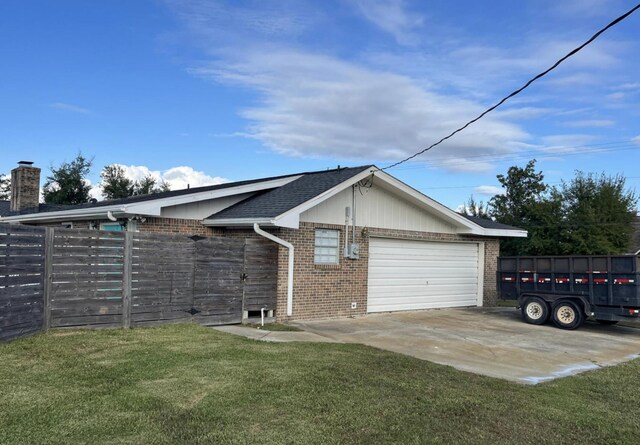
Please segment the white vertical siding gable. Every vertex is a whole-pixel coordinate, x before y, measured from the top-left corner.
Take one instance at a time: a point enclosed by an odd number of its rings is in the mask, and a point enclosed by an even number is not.
[[[406,200],[397,194],[374,184],[372,188],[361,188],[361,192],[356,189],[356,226],[363,226],[399,230],[422,231],[440,233],[456,233],[455,227],[439,218],[428,210],[419,207],[413,203]],[[299,220],[303,222],[329,224],[345,224],[345,207],[352,207],[352,189],[348,188],[329,199],[302,213]]]

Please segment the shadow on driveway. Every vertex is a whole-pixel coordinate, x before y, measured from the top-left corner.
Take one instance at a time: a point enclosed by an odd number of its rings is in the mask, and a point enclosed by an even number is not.
[[[303,329],[339,342],[359,343],[454,367],[458,369],[526,384],[535,384],[597,368],[617,364],[640,356],[640,329],[617,326],[603,326],[589,321],[577,330],[569,331],[558,329],[551,325],[537,326],[526,324],[521,319],[519,311],[513,308],[466,308],[462,309],[442,309],[369,315],[353,319],[325,320],[293,323]]]

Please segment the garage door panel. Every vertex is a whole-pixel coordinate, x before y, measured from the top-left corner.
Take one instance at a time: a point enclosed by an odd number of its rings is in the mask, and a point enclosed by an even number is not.
[[[423,299],[427,298],[431,301],[438,299],[446,299],[451,296],[460,295],[466,295],[468,300],[476,298],[477,293],[477,288],[473,284],[465,287],[452,287],[448,288],[442,287],[425,292],[423,288],[418,286],[397,286],[384,289],[380,289],[380,292],[370,294],[371,297],[383,299],[391,299],[394,297],[398,297],[408,301],[414,298],[419,298]]]
[[[421,302],[413,304],[404,303],[395,305],[393,304],[386,305],[381,309],[374,312],[386,312],[401,311],[420,310],[425,308]],[[468,307],[469,305],[466,299],[462,300],[456,301],[443,300],[445,301],[433,301],[427,309],[451,308],[456,307]]]
[[[395,267],[390,266],[386,267],[381,267],[380,270],[370,269],[374,274],[374,279],[396,279],[415,278],[424,281],[428,278],[433,278],[457,280],[463,280],[469,277],[477,282],[477,267],[462,267],[455,270],[440,268],[424,268],[414,267],[408,268],[399,266]]]
[[[477,281],[472,278],[457,279],[456,283],[449,282],[449,279],[438,279],[432,278],[427,284],[424,279],[417,278],[405,279],[396,277],[392,279],[377,280],[371,280],[370,283],[373,283],[376,289],[406,288],[411,287],[420,288],[421,291],[428,292],[431,290],[458,289],[464,286],[467,286],[475,292],[477,289]]]
[[[372,238],[370,242],[368,312],[379,312],[476,305],[478,298],[478,243],[428,242]]]

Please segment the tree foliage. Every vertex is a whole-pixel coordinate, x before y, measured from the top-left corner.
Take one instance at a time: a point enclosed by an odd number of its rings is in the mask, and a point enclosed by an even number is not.
[[[142,179],[135,182],[133,194],[138,195],[150,194],[163,192],[170,191],[170,185],[166,182],[161,180],[159,183],[153,176],[147,175]]]
[[[45,203],[54,204],[79,204],[88,202],[90,199],[90,191],[91,187],[87,179],[92,163],[92,159],[88,159],[79,153],[73,161],[63,163],[58,168],[51,166],[51,175],[47,177],[43,189],[43,196]]]
[[[112,164],[104,167],[101,173],[101,182],[100,186],[104,197],[108,200],[119,199],[128,197],[132,195],[134,191],[134,182],[130,179],[126,177],[124,168],[117,164]]]
[[[10,178],[3,174],[0,174],[0,200],[8,200],[10,199],[11,191],[11,183]]]
[[[580,254],[612,254],[625,252],[628,247],[633,234],[633,222],[636,214],[635,207],[638,199],[633,191],[627,191],[625,185],[625,178],[619,175],[613,176],[586,174],[579,171],[570,183],[562,183],[561,192],[564,198],[565,228],[563,234],[566,239],[565,244],[570,246]]]
[[[535,160],[531,160],[524,168],[511,167],[506,174],[496,176],[504,189],[504,194],[494,196],[490,202],[490,214],[496,221],[526,229],[530,235],[525,239],[512,238],[501,241],[501,255],[565,255],[588,254],[617,254],[627,252],[633,233],[633,222],[636,212],[637,197],[634,192],[626,189],[624,177],[588,174],[578,171],[571,181],[562,183],[560,187],[548,187],[544,182],[542,171],[535,172]]]
[[[482,201],[476,201],[472,194],[467,203],[461,207],[460,213],[469,216],[477,217],[485,219],[490,219],[489,210],[489,206],[487,202],[486,204]]]
[[[170,191],[170,187],[168,183],[162,180],[158,182],[152,175],[148,175],[138,181],[134,181],[126,176],[125,170],[121,165],[115,164],[104,166],[101,175],[101,187],[105,199],[116,199],[125,198],[136,195],[143,195]]]

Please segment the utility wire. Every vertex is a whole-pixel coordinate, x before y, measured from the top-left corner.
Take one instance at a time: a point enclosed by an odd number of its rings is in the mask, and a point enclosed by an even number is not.
[[[556,68],[567,59],[573,56],[595,40],[603,33],[623,20],[640,8],[640,4],[638,4],[627,12],[617,18],[601,29],[585,42],[571,51],[552,65],[551,67],[535,76],[521,87],[502,99],[497,103],[483,112],[478,116],[465,124],[448,135],[424,149],[402,160],[381,169],[382,170],[388,170],[414,158],[426,152],[462,131],[472,124],[479,120],[492,111],[499,107],[509,99],[515,96],[531,85],[535,81],[543,77]]]
[[[504,162],[508,161],[513,162],[535,158],[541,158],[561,156],[563,157],[572,156],[582,156],[624,151],[633,151],[640,150],[640,146],[632,143],[627,145],[622,145],[606,148],[598,148],[591,150],[548,152],[539,151],[525,152],[503,155],[496,155],[488,154],[464,157],[464,159],[452,160],[444,157],[432,158],[429,165],[408,164],[398,169],[398,170],[431,169],[471,165],[478,162]]]

